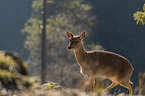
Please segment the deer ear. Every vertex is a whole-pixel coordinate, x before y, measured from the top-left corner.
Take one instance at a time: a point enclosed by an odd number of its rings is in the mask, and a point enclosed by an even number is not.
[[[69,39],[72,39],[74,36],[74,34],[68,31],[66,31],[66,34]]]
[[[80,35],[80,38],[83,39],[86,37],[86,32],[82,32]]]

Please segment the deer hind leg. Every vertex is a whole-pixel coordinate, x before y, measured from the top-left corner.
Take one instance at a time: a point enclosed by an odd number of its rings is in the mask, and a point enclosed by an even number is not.
[[[118,85],[120,83],[117,81],[113,82],[111,82],[113,83],[102,91],[103,92],[108,91]]]
[[[132,92],[133,84],[130,80],[128,81],[124,82],[126,81],[122,82],[120,82],[120,86],[121,85],[125,87],[129,90],[129,95],[132,96]]]

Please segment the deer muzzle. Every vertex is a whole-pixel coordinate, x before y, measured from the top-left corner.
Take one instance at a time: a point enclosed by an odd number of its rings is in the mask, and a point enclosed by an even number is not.
[[[68,46],[68,50],[72,49],[71,48],[71,46]]]

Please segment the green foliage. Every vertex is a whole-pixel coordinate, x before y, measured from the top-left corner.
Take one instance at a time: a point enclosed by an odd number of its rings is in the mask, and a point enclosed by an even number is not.
[[[4,86],[5,85],[6,85],[13,82],[14,84],[14,78],[16,78],[15,74],[11,72],[10,72],[7,70],[0,70],[0,80]]]
[[[41,8],[43,8],[42,4],[43,6],[43,0],[33,0],[32,5],[33,11],[37,13],[41,11]]]
[[[18,69],[21,68],[17,65],[21,65],[16,63],[18,63],[15,58],[10,57],[12,56],[7,56],[9,55],[5,53],[7,52],[1,51],[0,52],[0,81],[2,85],[1,86],[1,87],[8,88],[10,87],[15,88],[21,89],[23,87],[29,87],[33,85],[34,83],[38,82],[37,78],[28,76],[28,74],[26,75],[25,73],[24,75],[20,73],[22,69]],[[24,61],[23,63],[25,70],[28,70],[27,64]]]
[[[134,21],[135,19],[137,24],[141,24],[144,25],[145,23],[145,3],[143,6],[143,12],[138,11],[134,13],[133,17],[134,15]]]
[[[37,59],[40,58],[40,55],[37,54],[40,54],[40,46],[41,42],[40,44],[41,40],[41,30],[40,26],[42,25],[42,21],[40,20],[36,17],[31,17],[25,24],[26,27],[22,30],[22,33],[26,33],[28,34],[26,38],[25,45],[25,49],[26,47],[29,51],[31,55],[31,59],[35,61],[36,62],[38,63],[31,63],[35,66],[34,67],[38,65],[40,62],[41,61]],[[31,65],[30,67],[32,68]]]
[[[5,54],[1,51],[0,52],[0,69],[6,70],[7,69],[11,69],[9,70],[13,71],[12,67],[16,66],[15,65],[14,59],[13,61],[8,55],[7,57],[3,55]]]

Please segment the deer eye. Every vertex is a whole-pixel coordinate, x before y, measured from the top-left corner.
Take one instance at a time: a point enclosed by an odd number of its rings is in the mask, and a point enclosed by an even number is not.
[[[78,43],[78,41],[75,41],[75,43]]]

